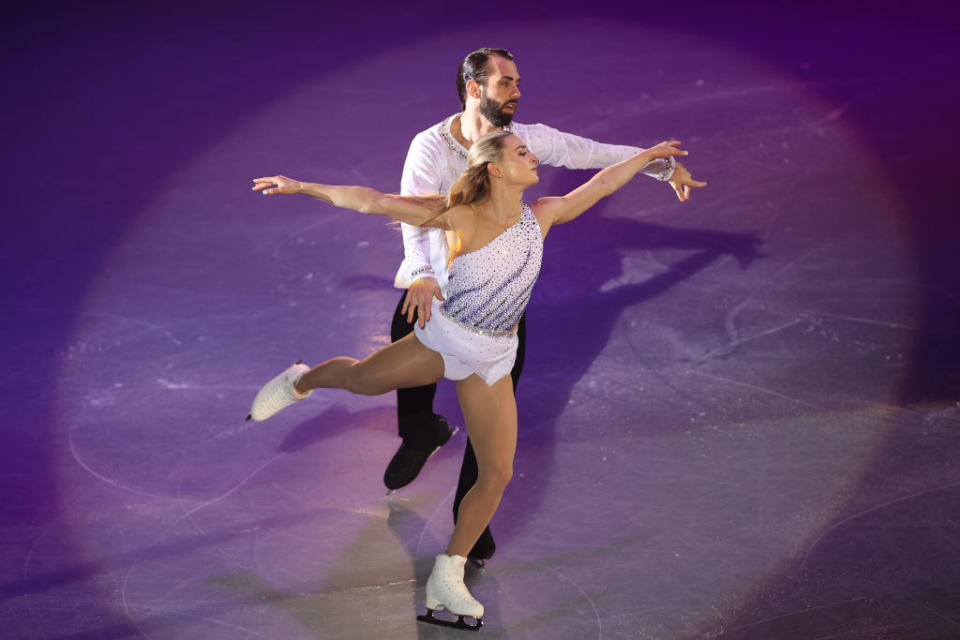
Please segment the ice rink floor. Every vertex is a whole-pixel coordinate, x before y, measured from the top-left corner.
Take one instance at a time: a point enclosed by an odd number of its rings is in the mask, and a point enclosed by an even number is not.
[[[276,174],[397,191],[406,148],[414,134],[458,110],[453,78],[461,57],[481,45],[512,49],[523,79],[517,121],[544,124],[602,141],[648,146],[668,137],[682,139],[692,175],[711,184],[681,206],[668,187],[643,176],[546,240],[543,271],[529,307],[526,364],[518,389],[519,440],[514,476],[492,525],[499,550],[484,569],[469,569],[466,583],[487,608],[481,638],[610,639],[960,639],[960,230],[955,199],[958,175],[955,9],[880,4],[865,13],[838,3],[693,3],[665,5],[324,5],[311,3],[193,7],[187,3],[67,3],[19,9],[3,25],[5,175],[0,397],[3,403],[0,637],[58,640],[141,638],[403,639],[461,637],[465,633],[418,624],[427,575],[452,530],[451,505],[465,437],[452,383],[441,382],[436,408],[461,429],[409,487],[387,497],[381,474],[397,446],[395,399],[323,391],[265,423],[243,422],[255,390],[294,360],[366,355],[387,343],[402,245],[396,227],[302,197],[263,198],[248,191],[251,177]],[[531,198],[565,193],[592,173],[545,166]]]

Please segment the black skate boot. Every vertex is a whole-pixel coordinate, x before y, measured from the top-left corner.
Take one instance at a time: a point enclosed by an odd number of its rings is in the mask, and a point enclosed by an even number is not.
[[[468,555],[469,562],[478,568],[484,568],[487,560],[491,558],[496,551],[496,546],[489,525],[482,533]]]
[[[405,419],[400,427],[400,433],[407,434],[385,470],[384,479],[385,486],[392,491],[406,486],[416,478],[429,458],[452,437],[456,430],[451,429],[446,418],[437,414],[426,415],[420,414]]]

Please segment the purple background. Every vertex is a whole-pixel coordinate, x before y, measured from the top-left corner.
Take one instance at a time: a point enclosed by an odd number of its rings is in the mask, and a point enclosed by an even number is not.
[[[13,638],[443,637],[454,633],[414,623],[433,556],[449,536],[452,492],[464,440],[462,429],[409,488],[385,499],[379,477],[397,444],[392,399],[323,394],[261,426],[242,423],[255,389],[293,359],[366,354],[384,343],[397,294],[390,284],[402,251],[395,229],[306,199],[266,200],[248,193],[249,178],[274,173],[396,190],[406,148],[413,135],[457,109],[453,77],[459,58],[480,45],[512,49],[524,80],[518,121],[541,122],[603,141],[647,145],[672,136],[684,141],[693,175],[711,183],[681,207],[665,187],[642,177],[548,240],[543,274],[529,310],[528,358],[518,394],[521,425],[516,474],[493,524],[500,550],[484,571],[468,573],[468,585],[488,607],[484,636],[546,638],[960,638],[960,557],[958,231],[953,183],[957,174],[956,10],[925,3],[848,7],[843,3],[748,3],[444,5],[189,4],[49,3],[10,10],[2,24],[4,177],[2,393],[2,635]],[[534,195],[563,193],[590,174],[547,168]],[[437,407],[462,426],[451,384],[442,384]]]

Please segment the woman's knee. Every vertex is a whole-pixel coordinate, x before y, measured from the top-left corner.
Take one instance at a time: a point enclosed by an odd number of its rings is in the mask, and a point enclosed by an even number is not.
[[[344,389],[354,394],[367,395],[378,395],[386,391],[376,389],[375,381],[368,374],[364,362],[360,361],[354,363],[345,370]]]
[[[499,493],[503,492],[511,480],[513,475],[513,470],[511,465],[491,465],[479,470],[477,483],[481,485],[485,489]]]

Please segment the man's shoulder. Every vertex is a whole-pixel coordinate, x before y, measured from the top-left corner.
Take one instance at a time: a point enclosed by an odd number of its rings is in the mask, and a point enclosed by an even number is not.
[[[511,131],[527,144],[537,146],[545,144],[553,144],[556,139],[564,133],[552,127],[542,123],[529,124],[513,122],[510,127]]]
[[[513,122],[510,126],[511,131],[517,134],[521,134],[529,132],[533,132],[550,131],[555,130],[554,128],[542,123],[528,124],[517,122]]]
[[[456,163],[458,159],[466,161],[466,151],[452,136],[449,129],[451,120],[458,114],[454,114],[418,133],[411,141],[409,155],[427,156],[433,158],[438,162]]]
[[[444,133],[447,129],[448,123],[452,116],[448,116],[442,120],[419,132],[413,137],[413,142],[426,143],[435,143],[442,142]]]
[[[431,157],[436,159],[443,155],[447,144],[444,135],[446,119],[445,119],[417,133],[410,142],[408,155],[418,155]]]

